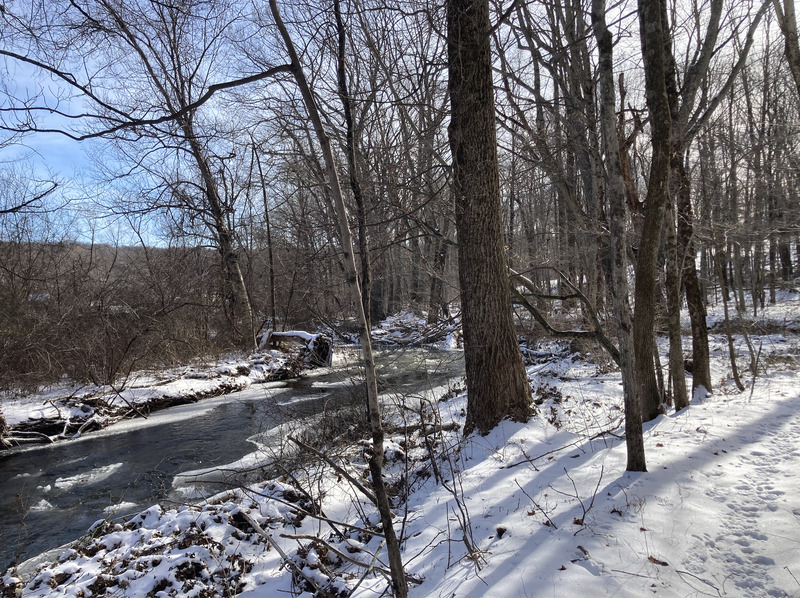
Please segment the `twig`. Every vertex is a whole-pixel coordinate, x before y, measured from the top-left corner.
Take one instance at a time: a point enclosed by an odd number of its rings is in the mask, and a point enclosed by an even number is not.
[[[309,540],[322,545],[327,549],[333,552],[346,561],[363,568],[370,570],[375,569],[386,575],[391,575],[390,570],[383,567],[375,567],[374,565],[378,557],[378,553],[380,549],[385,543],[385,538],[381,543],[378,549],[374,555],[371,563],[365,563],[357,560],[339,550],[324,540],[317,536],[306,534],[280,534],[281,537],[296,540]]]
[[[361,585],[366,578],[372,570],[378,558],[378,555],[385,543],[385,539],[378,547],[369,566],[357,583],[350,592],[351,597]]]
[[[512,464],[501,466],[501,469],[510,469],[525,463],[530,463],[532,464],[537,460],[549,455],[572,447],[584,442],[593,440],[604,435],[611,435],[617,438],[622,438],[613,432],[618,426],[610,429],[601,431],[588,438],[581,438],[573,442],[541,454],[533,458],[526,458]]]
[[[377,505],[377,500],[374,494],[367,489],[364,485],[338,464],[333,461],[330,457],[313,447],[304,443],[293,436],[289,436],[288,439],[296,444],[300,447],[316,455],[328,463],[336,472],[340,474],[365,495],[372,503]]]
[[[763,346],[763,341],[759,343],[759,348],[756,356],[755,361],[753,368],[753,377],[751,383],[751,389],[748,401],[749,403],[752,399],[753,393],[758,370],[758,363],[761,353]]]
[[[614,569],[611,570],[611,571],[629,575],[647,579],[652,579],[652,577],[651,576],[634,573],[622,570]]]
[[[800,581],[798,581],[797,577],[794,575],[788,567],[789,566],[784,566],[784,569],[788,572],[798,585],[799,587],[800,585]]]
[[[247,522],[252,526],[255,531],[267,541],[269,545],[275,549],[281,557],[284,563],[295,573],[304,579],[314,588],[315,592],[319,592],[320,588],[310,577],[306,575],[300,567],[288,558],[288,556],[282,549],[273,539],[249,514],[242,510],[240,512]]]
[[[518,482],[515,477],[514,482],[523,493],[531,502],[537,510],[541,512],[545,517],[547,519],[548,525],[554,529],[558,529],[557,525],[556,525],[548,515],[546,511],[533,499]]]
[[[589,505],[584,514],[585,515],[592,509],[598,490],[603,478],[604,472],[604,465],[601,465],[601,471]]]
[[[679,570],[674,571],[680,575],[687,575],[694,578],[703,583],[709,586],[715,590],[719,596],[722,596],[721,591],[709,581],[687,571]]]

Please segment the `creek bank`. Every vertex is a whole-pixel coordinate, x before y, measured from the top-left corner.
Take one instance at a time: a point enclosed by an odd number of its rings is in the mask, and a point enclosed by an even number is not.
[[[154,374],[136,373],[119,385],[77,385],[71,381],[29,396],[5,400],[0,407],[0,452],[24,445],[43,444],[75,439],[87,432],[102,429],[126,419],[146,418],[154,411],[240,391],[252,385],[297,378],[306,370],[331,363],[332,345],[326,335],[298,332],[281,334],[296,341],[277,346],[267,342],[256,352],[244,357],[235,357],[213,364],[198,364]]]

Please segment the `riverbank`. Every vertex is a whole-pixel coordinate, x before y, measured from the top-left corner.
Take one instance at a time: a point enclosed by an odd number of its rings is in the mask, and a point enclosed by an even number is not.
[[[82,385],[69,381],[22,396],[6,396],[0,404],[0,415],[5,419],[6,429],[0,431],[0,450],[26,445],[48,443],[79,438],[83,433],[104,428],[126,419],[145,417],[158,410],[235,392],[256,384],[293,378],[315,365],[304,356],[302,347],[288,350],[267,349],[246,355],[232,356],[218,360],[198,361],[191,365],[152,372],[136,372],[117,385]]]
[[[26,394],[5,393],[0,402],[0,452],[23,445],[44,444],[79,438],[84,433],[105,428],[126,419],[143,418],[156,411],[170,407],[228,394],[245,389],[253,385],[295,378],[304,371],[318,366],[321,354],[326,362],[334,348],[327,336],[297,331],[274,333],[269,331],[262,340],[261,349],[254,353],[209,360],[198,360],[192,365],[149,372],[135,372],[115,385],[78,384],[71,380]],[[434,347],[446,349],[459,347],[461,340],[460,323],[457,316],[444,321],[428,324],[425,317],[403,312],[386,319],[373,329],[373,338],[378,347]],[[268,344],[280,349],[266,348]]]

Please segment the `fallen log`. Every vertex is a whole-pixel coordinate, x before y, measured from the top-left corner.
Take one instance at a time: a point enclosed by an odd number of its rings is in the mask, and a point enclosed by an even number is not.
[[[260,350],[270,348],[284,350],[291,348],[296,348],[300,350],[299,359],[311,365],[318,366],[330,366],[332,358],[333,346],[331,339],[324,334],[314,334],[297,330],[278,332],[268,329],[260,336],[258,346]]]

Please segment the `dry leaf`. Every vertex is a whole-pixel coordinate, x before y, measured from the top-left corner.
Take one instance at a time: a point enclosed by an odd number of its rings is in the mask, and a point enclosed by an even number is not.
[[[652,556],[649,556],[648,560],[652,563],[662,566],[668,566],[668,563],[664,561],[659,560]]]

